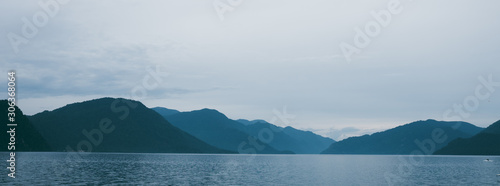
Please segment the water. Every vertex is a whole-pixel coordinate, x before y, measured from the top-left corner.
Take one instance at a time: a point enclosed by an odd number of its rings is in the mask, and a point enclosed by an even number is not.
[[[93,153],[80,157],[70,155],[66,153],[17,153],[17,167],[16,179],[7,178],[7,170],[0,177],[1,185],[47,185],[64,184],[87,185],[121,185],[125,184],[142,185],[271,185],[428,185],[500,185],[496,175],[500,173],[500,157],[456,156],[427,156],[413,159],[409,156],[338,155],[200,155],[178,154],[128,154],[106,153]],[[8,153],[0,153],[0,158],[7,160]],[[485,162],[486,157],[494,161]]]

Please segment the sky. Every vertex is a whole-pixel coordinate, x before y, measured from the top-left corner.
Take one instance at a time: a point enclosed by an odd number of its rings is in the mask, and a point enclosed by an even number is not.
[[[52,110],[70,103],[103,97],[123,97],[140,101],[150,108],[158,106],[185,111],[207,108],[217,109],[232,119],[263,119],[281,126],[290,126],[338,139],[384,130],[415,121],[428,119],[465,121],[484,127],[500,119],[500,35],[500,2],[492,0],[469,1],[463,0],[421,1],[401,0],[315,0],[308,1],[288,0],[265,1],[261,0],[189,0],[141,1],[137,0],[115,1],[40,0],[3,1],[0,11],[0,61],[2,74],[14,69],[17,74],[17,103],[25,113],[31,115],[46,110]],[[289,117],[288,123],[275,118],[286,112]],[[7,78],[1,78],[0,83],[7,87]],[[463,108],[461,113],[455,110],[457,106]]]

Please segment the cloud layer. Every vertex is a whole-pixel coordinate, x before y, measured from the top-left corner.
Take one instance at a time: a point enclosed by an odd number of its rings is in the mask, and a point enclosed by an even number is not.
[[[73,101],[102,96],[123,97],[142,84],[148,67],[160,66],[167,75],[159,87],[148,91],[148,96],[141,100],[150,107],[161,106],[183,110],[193,110],[205,107],[218,109],[232,118],[269,119],[273,117],[273,109],[287,106],[297,119],[291,124],[295,127],[322,130],[351,127],[367,130],[374,128],[387,128],[416,120],[432,118],[441,120],[444,112],[455,104],[461,104],[467,96],[473,95],[480,76],[492,74],[495,81],[500,81],[500,44],[500,22],[496,21],[500,16],[499,2],[443,1],[436,2],[414,1],[401,1],[402,13],[392,16],[390,24],[381,28],[380,33],[348,63],[339,47],[342,42],[353,43],[356,36],[356,30],[375,20],[370,11],[379,12],[387,8],[388,1],[377,0],[341,1],[316,0],[312,1],[246,1],[224,14],[224,21],[220,20],[211,1],[127,1],[119,4],[99,1],[72,1],[60,6],[58,13],[48,21],[28,43],[20,45],[19,52],[15,53],[7,37],[0,37],[0,48],[2,72],[13,69],[18,72],[19,96],[20,104],[30,114],[57,107]],[[23,18],[30,20],[38,12],[44,10],[34,1],[8,1],[0,9],[1,35],[12,33],[22,35]],[[488,101],[481,101],[479,108],[464,120],[484,127],[499,119],[500,96],[499,92],[493,92]]]

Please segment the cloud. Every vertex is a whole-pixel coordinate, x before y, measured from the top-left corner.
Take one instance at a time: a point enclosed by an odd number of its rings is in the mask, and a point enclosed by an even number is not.
[[[350,137],[362,136],[363,135],[369,135],[378,132],[386,130],[387,129],[381,128],[365,128],[349,127],[346,127],[342,128],[337,128],[317,129],[313,129],[309,128],[304,130],[309,130],[323,136],[331,138],[337,141],[340,141],[346,139]]]
[[[198,106],[219,109],[232,118],[272,118],[272,109],[288,106],[299,119],[294,127],[325,129],[324,134],[338,138],[366,133],[382,124],[394,126],[414,120],[433,118],[440,120],[444,111],[474,92],[478,76],[500,73],[498,66],[500,37],[495,37],[500,30],[500,22],[478,21],[500,16],[496,8],[500,2],[481,3],[442,1],[440,5],[454,4],[445,14],[432,2],[419,1],[406,4],[404,12],[393,18],[391,24],[365,48],[355,61],[348,63],[342,59],[338,43],[354,41],[354,28],[363,26],[372,19],[369,12],[386,6],[387,1],[331,1],[317,0],[305,3],[300,1],[249,1],[227,14],[224,21],[220,21],[210,2],[188,0],[184,1],[147,2],[125,1],[119,4],[99,1],[84,2],[71,1],[33,38],[15,55],[5,36],[0,38],[0,62],[3,72],[9,69],[18,70],[19,99],[37,99],[37,104],[48,104],[52,98],[63,97],[67,101],[96,96],[127,96],[148,74],[146,67],[159,65],[169,75],[158,88],[148,91],[148,104],[171,104],[158,106],[195,110]],[[36,2],[10,1],[0,8],[1,36],[11,32],[19,33],[22,26],[21,18],[31,16],[40,9]],[[491,96],[492,103],[484,103],[467,121],[483,126],[498,117],[499,104],[494,104],[498,91]],[[347,125],[359,130],[343,128]]]

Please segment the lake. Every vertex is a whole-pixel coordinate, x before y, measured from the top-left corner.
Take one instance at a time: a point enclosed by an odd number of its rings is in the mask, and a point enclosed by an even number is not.
[[[1,176],[1,183],[29,185],[77,184],[82,185],[121,185],[125,184],[142,185],[146,184],[157,185],[392,185],[499,185],[497,174],[500,174],[500,157],[474,156],[425,156],[419,157],[391,155],[243,155],[208,155],[186,154],[139,154],[117,153],[92,153],[76,157],[76,153],[28,152],[18,152],[16,156],[16,179],[7,177],[8,170],[4,169],[5,174]],[[2,152],[1,157],[7,161],[8,153]],[[493,161],[483,161],[488,158]],[[4,167],[8,164],[4,161]]]

